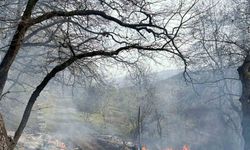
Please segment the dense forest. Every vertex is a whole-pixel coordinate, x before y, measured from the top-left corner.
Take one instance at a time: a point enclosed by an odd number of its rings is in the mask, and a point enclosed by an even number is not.
[[[1,0],[0,6],[0,150],[122,150],[250,150],[250,18],[250,0]]]

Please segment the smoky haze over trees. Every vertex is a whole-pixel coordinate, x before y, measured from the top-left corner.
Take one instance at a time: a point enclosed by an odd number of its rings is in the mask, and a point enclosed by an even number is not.
[[[2,144],[9,149],[13,149],[17,143],[28,121],[33,106],[40,94],[51,79],[66,68],[65,77],[73,83],[78,81],[76,77],[87,76],[97,77],[93,68],[107,64],[112,64],[116,61],[127,65],[133,64],[139,60],[141,56],[152,58],[153,52],[166,52],[180,58],[185,62],[184,56],[181,53],[175,40],[179,38],[180,28],[194,16],[187,15],[196,2],[188,6],[181,5],[177,5],[177,14],[171,12],[165,11],[165,8],[160,6],[168,6],[163,2],[159,3],[143,1],[133,1],[129,2],[123,1],[114,2],[98,1],[65,1],[55,2],[47,1],[29,0],[23,4],[20,0],[12,3],[3,1],[2,6],[3,12],[13,10],[13,6],[21,14],[21,18],[4,18],[4,22],[8,22],[3,29],[8,28],[8,25],[16,25],[13,36],[5,47],[4,53],[0,67],[0,92],[2,96],[11,67],[18,58],[17,56],[22,49],[34,49],[34,51],[43,52],[40,57],[35,57],[40,62],[44,62],[43,68],[40,73],[45,75],[41,78],[41,82],[37,84],[28,101],[22,118],[13,138],[13,139],[7,137],[5,127],[1,127]],[[177,27],[169,27],[173,30],[168,29],[173,18],[180,18]],[[16,23],[11,24],[11,21],[16,21]],[[74,75],[73,80],[70,76]]]
[[[202,15],[198,17],[198,22],[191,32],[195,41],[192,48],[198,49],[195,51],[188,52],[190,56],[191,61],[195,60],[194,65],[195,67],[205,69],[212,69],[220,74],[219,82],[224,82],[224,92],[228,97],[228,102],[230,103],[231,107],[242,119],[242,133],[244,140],[244,148],[245,150],[250,148],[249,137],[249,116],[248,85],[248,78],[247,76],[248,72],[249,48],[249,11],[250,5],[249,1],[226,1],[228,2],[206,1],[208,2],[203,2],[204,6],[209,5],[213,7]],[[227,74],[227,69],[234,69],[238,71],[239,77],[242,84],[242,94],[240,98],[241,105],[241,109],[238,108],[234,99],[238,96],[235,91],[231,91],[231,90],[227,81],[232,80],[237,80],[238,77]],[[197,67],[197,62],[200,64]]]
[[[49,107],[54,104],[58,104],[51,95],[55,91],[66,97],[70,94],[72,102],[62,100],[60,104],[64,108],[68,108],[65,114],[78,114],[72,118],[82,119],[96,129],[105,133],[105,129],[111,133],[116,131],[125,139],[131,139],[136,142],[143,140],[154,145],[158,148],[163,148],[171,144],[186,144],[185,139],[190,139],[188,144],[193,145],[193,149],[199,149],[203,146],[212,149],[239,149],[250,150],[250,143],[249,82],[249,26],[248,22],[250,6],[248,1],[239,0],[221,1],[212,0],[206,1],[201,0],[175,1],[133,0],[129,1],[83,0],[60,1],[42,0],[12,0],[10,1],[0,1],[1,14],[0,19],[1,45],[0,84],[1,114],[0,129],[1,149],[11,150],[16,147],[21,136],[28,125],[35,126],[29,119],[34,119],[29,115],[40,116],[35,110],[36,104],[39,99],[45,99]],[[150,78],[156,73],[149,73],[151,61],[162,64],[170,62],[176,62],[183,72],[183,76],[179,75],[162,80]],[[119,70],[130,72],[130,86],[116,87],[111,80],[109,74],[113,71],[120,73]],[[11,115],[21,122],[16,121],[6,130],[5,122],[10,125],[9,121],[3,121]],[[205,125],[209,122],[216,122],[218,128],[212,129]],[[49,131],[58,130],[52,124]],[[9,130],[15,130],[14,136],[10,136]],[[239,79],[242,85],[242,94],[239,89]],[[184,131],[187,137],[178,138]],[[194,113],[202,114],[195,116],[201,120],[193,118]],[[195,138],[196,133],[201,135],[199,139]],[[233,141],[230,146],[226,141]],[[50,113],[45,110],[44,116]],[[168,124],[176,133],[167,127]],[[236,72],[238,68],[239,78]],[[39,129],[34,128],[33,132]],[[211,134],[207,134],[211,130]],[[241,108],[239,103],[240,98]]]

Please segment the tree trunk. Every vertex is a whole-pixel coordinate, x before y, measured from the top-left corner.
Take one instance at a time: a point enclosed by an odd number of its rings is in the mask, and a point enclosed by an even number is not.
[[[0,150],[11,150],[10,148],[13,143],[12,139],[9,137],[8,138],[7,132],[5,128],[4,121],[0,113]]]
[[[141,109],[139,105],[138,116],[138,143],[140,147],[141,144]]]
[[[0,96],[1,96],[7,79],[10,68],[13,63],[22,44],[23,39],[27,30],[29,26],[29,19],[31,18],[31,14],[34,7],[38,0],[29,0],[27,3],[26,7],[21,20],[18,25],[14,35],[10,43],[10,45],[5,55],[0,64]],[[9,137],[8,136],[5,128],[4,121],[0,112],[0,150],[10,150],[14,149],[14,145],[13,140]]]
[[[248,55],[245,59],[244,63],[238,68],[238,71],[239,75],[242,85],[242,94],[240,98],[241,105],[242,109],[242,122],[241,120],[242,128],[242,135],[244,139],[244,150],[250,150],[250,55]]]
[[[27,30],[27,25],[25,25],[21,22],[20,22],[17,29],[12,41],[10,45],[9,49],[5,55],[0,65],[0,96],[1,96],[7,79],[9,70],[11,65],[13,62],[20,48],[22,41],[23,37]],[[11,150],[13,149],[10,143],[11,138],[8,137],[6,131],[3,118],[1,117],[0,120],[0,142],[0,150]],[[1,112],[0,115],[1,116]],[[6,148],[7,147],[9,148]]]
[[[36,4],[38,0],[29,0],[21,20],[18,25],[14,35],[10,43],[10,45],[7,51],[0,64],[0,95],[2,95],[2,92],[4,88],[8,75],[10,68],[13,63],[22,44],[24,36],[28,29],[30,25],[30,20],[32,11]]]

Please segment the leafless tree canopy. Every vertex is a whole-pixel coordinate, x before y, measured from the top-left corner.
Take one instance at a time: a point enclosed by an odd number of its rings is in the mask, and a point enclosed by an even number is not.
[[[52,78],[56,76],[59,72],[66,70],[66,77],[74,76],[71,81],[71,83],[77,82],[74,77],[98,77],[96,71],[106,65],[114,66],[117,62],[126,65],[133,65],[142,60],[143,57],[154,58],[156,53],[167,53],[169,56],[176,57],[184,62],[185,70],[187,65],[186,57],[181,52],[183,41],[181,37],[184,33],[184,29],[187,28],[187,22],[197,15],[192,9],[197,1],[186,2],[182,1],[171,5],[166,1],[162,1],[132,0],[128,1],[120,0],[116,1],[96,0],[92,1],[88,0],[63,0],[59,1],[43,0],[29,0],[25,1],[17,0],[15,1],[0,1],[0,8],[3,14],[0,16],[1,26],[1,35],[2,41],[1,46],[2,60],[0,66],[0,94],[4,96],[3,90],[11,68],[15,67],[22,71],[18,66],[32,67],[30,73],[40,74],[41,82],[34,86],[34,90],[28,101],[22,120],[15,134],[11,148],[15,146],[25,127],[34,104],[38,96]],[[25,62],[22,66],[19,62]],[[18,76],[14,81],[18,82]]]

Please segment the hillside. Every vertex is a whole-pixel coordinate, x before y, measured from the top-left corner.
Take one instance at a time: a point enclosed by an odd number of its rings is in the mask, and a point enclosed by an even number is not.
[[[225,81],[213,83],[196,84],[192,84],[185,82],[182,73],[175,73],[179,71],[166,71],[159,74],[154,74],[154,80],[147,85],[148,87],[139,88],[128,84],[123,84],[127,86],[116,86],[108,85],[100,87],[96,86],[74,89],[65,86],[63,93],[54,90],[54,86],[60,86],[55,84],[50,86],[47,90],[50,91],[43,94],[41,99],[36,107],[38,110],[33,113],[33,121],[29,123],[29,127],[26,133],[34,133],[48,136],[53,139],[64,140],[67,146],[71,145],[67,141],[71,141],[77,145],[82,145],[82,147],[92,143],[95,138],[102,135],[117,136],[122,140],[136,144],[137,142],[137,119],[139,105],[141,107],[142,123],[142,130],[141,141],[146,144],[149,148],[154,149],[161,147],[173,147],[179,150],[184,144],[188,144],[192,150],[222,150],[220,149],[234,150],[241,146],[240,131],[239,116],[232,108],[232,102],[239,108],[238,97],[234,97],[220,93],[225,93],[225,83],[227,87],[227,90],[240,92],[238,81]],[[197,73],[194,75],[199,76],[201,81],[220,78],[220,74],[207,71],[206,73]],[[228,70],[226,74],[234,74],[233,70]],[[39,131],[34,129],[39,128]],[[126,81],[120,81],[125,83]]]

